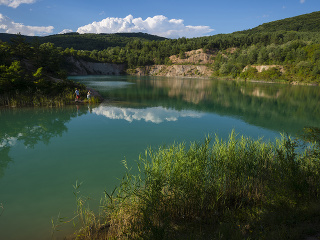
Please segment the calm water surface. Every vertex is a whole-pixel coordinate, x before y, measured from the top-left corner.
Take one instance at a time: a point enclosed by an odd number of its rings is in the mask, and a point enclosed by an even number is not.
[[[156,147],[177,142],[201,141],[209,134],[217,134],[221,138],[226,138],[233,128],[239,134],[272,141],[283,132],[295,135],[305,126],[320,127],[320,88],[316,87],[237,82],[203,79],[116,77],[105,76],[88,76],[71,78],[98,90],[107,100],[99,105],[74,105],[61,108],[13,109],[0,109],[0,239],[60,239],[73,232],[71,224],[60,228],[60,232],[55,233],[52,238],[52,221],[62,216],[66,220],[74,217],[75,203],[73,184],[82,181],[81,194],[91,198],[90,203],[93,209],[97,210],[99,202],[104,190],[110,191],[117,185],[125,170],[121,161],[126,159],[133,170],[138,156],[149,146]]]

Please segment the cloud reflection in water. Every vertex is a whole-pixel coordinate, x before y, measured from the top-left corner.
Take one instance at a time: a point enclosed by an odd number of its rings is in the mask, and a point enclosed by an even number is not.
[[[131,122],[135,120],[143,120],[147,122],[150,122],[158,124],[167,121],[176,121],[180,118],[187,117],[198,118],[202,117],[203,114],[193,111],[186,110],[178,111],[173,109],[169,109],[161,107],[154,107],[142,109],[128,108],[123,108],[108,106],[100,106],[100,107],[92,109],[92,113],[94,113],[98,115],[102,115],[110,119],[122,119]]]
[[[12,137],[5,135],[5,137],[6,138],[0,139],[0,148],[8,147],[12,147],[12,146],[16,145],[18,138],[22,136],[22,134],[18,134],[18,137]]]

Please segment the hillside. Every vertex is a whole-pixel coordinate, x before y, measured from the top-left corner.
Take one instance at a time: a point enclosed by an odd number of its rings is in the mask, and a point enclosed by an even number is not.
[[[248,40],[248,36],[266,34],[289,34],[297,39],[313,40],[312,36],[318,35],[314,38],[319,40],[320,24],[320,11],[297,16],[267,23],[265,23],[252,29],[240,31],[229,34],[223,34],[187,39],[188,42],[192,42],[193,46],[185,48],[184,46],[180,47],[184,52],[203,48],[205,44],[217,42],[220,44],[212,44],[207,47],[216,48],[226,48],[233,47],[229,43],[227,47],[223,45],[225,41],[230,42],[237,38],[237,42],[242,41],[246,41],[247,46],[256,43]],[[40,44],[49,42],[54,43],[56,47],[68,48],[72,48],[76,50],[87,50],[91,51],[96,50],[101,51],[110,47],[124,47],[129,43],[131,43],[136,40],[140,40],[141,42],[150,41],[161,41],[166,40],[166,38],[144,33],[124,33],[102,34],[81,34],[74,32],[75,33],[59,34],[39,37],[37,36],[23,36],[26,41],[30,43],[36,39]],[[4,42],[10,42],[10,40],[16,36],[15,34],[0,33],[0,40]],[[174,44],[177,39],[167,39]],[[183,45],[185,43],[184,38],[180,38],[183,39],[179,43]],[[174,52],[172,55],[178,53]]]
[[[88,34],[70,33],[68,34],[64,34],[52,35],[40,38],[39,41],[43,43],[46,42],[50,42],[54,43],[57,47],[68,48],[73,48],[77,50],[90,50],[88,51],[97,50],[101,50],[106,49],[109,47],[125,47],[126,44],[135,40],[148,41],[154,41],[165,40],[165,38],[152,35],[144,33],[125,33],[103,34]]]
[[[320,83],[320,11],[264,24],[253,29],[246,31],[195,38],[167,39],[143,33],[93,34],[83,34],[73,33],[47,36],[43,37],[27,37],[19,35],[0,34],[0,39],[6,38],[6,42],[0,42],[0,64],[4,69],[4,74],[8,74],[8,80],[15,63],[25,69],[25,63],[31,62],[37,68],[41,68],[44,74],[58,78],[62,78],[74,71],[74,64],[67,60],[72,57],[79,61],[91,62],[87,66],[97,65],[100,71],[92,71],[96,74],[106,72],[115,73],[119,71],[100,69],[100,66],[114,66],[112,64],[119,64],[124,67],[122,72],[141,75],[178,76],[200,77],[199,76],[249,79],[271,81],[281,80],[292,83],[302,82],[309,83]],[[15,37],[14,41],[9,41],[8,37]],[[97,63],[109,63],[103,65]]]
[[[293,17],[266,23],[265,23],[254,28],[247,30],[241,31],[238,33],[249,33],[249,34],[265,32],[287,31],[308,32],[319,32],[320,30],[320,11],[319,11],[307,14],[305,14]]]
[[[70,33],[65,34],[59,34],[40,37],[36,36],[23,36],[26,40],[28,42],[38,41],[40,44],[49,42],[54,43],[56,47],[68,48],[72,48],[76,50],[87,50],[91,51],[96,50],[100,51],[109,47],[124,47],[127,43],[132,42],[136,40],[145,41],[159,41],[167,39],[162,37],[161,37],[144,33],[125,33],[103,34],[88,34]],[[4,42],[10,42],[10,39],[15,38],[15,34],[0,33],[0,40]]]

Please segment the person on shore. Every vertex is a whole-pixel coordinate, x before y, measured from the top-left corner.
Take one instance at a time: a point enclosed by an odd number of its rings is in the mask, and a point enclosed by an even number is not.
[[[87,94],[87,99],[90,100],[91,96],[91,91],[89,90]]]
[[[76,101],[79,101],[80,99],[80,93],[78,89],[76,88],[75,92],[76,96]]]

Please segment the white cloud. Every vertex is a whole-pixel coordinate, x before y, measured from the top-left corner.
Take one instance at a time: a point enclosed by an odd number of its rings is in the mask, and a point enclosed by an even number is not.
[[[0,0],[0,5],[5,5],[9,7],[16,8],[21,4],[31,4],[37,1],[38,0]]]
[[[15,34],[20,33],[23,35],[27,35],[31,36],[38,35],[43,35],[47,34],[52,33],[52,32],[54,28],[53,26],[46,26],[48,27],[40,26],[26,26],[21,23],[16,23],[6,16],[0,13],[0,33],[8,33]]]
[[[144,20],[141,18],[135,18],[131,15],[126,16],[128,17],[122,18],[106,18],[99,22],[95,22],[78,28],[77,32],[81,34],[86,33],[108,33],[131,32],[142,32],[169,38],[189,37],[198,37],[203,36],[213,31],[215,31],[208,26],[185,26],[183,19],[169,19],[162,15],[158,15],[153,17],[149,17]]]
[[[300,0],[301,5],[302,4],[305,3],[305,0]]]
[[[64,29],[64,30],[59,33],[59,34],[63,34],[73,32],[73,30],[69,29]]]
[[[179,111],[174,110],[161,107],[156,107],[143,109],[125,108],[111,107],[105,106],[101,106],[93,109],[92,112],[98,115],[102,115],[110,119],[121,119],[125,120],[129,122],[133,122],[134,120],[139,121],[143,120],[147,122],[150,122],[158,124],[166,121],[170,122],[173,121],[177,121],[179,118],[184,117],[201,118],[202,114],[197,112],[185,110]]]

